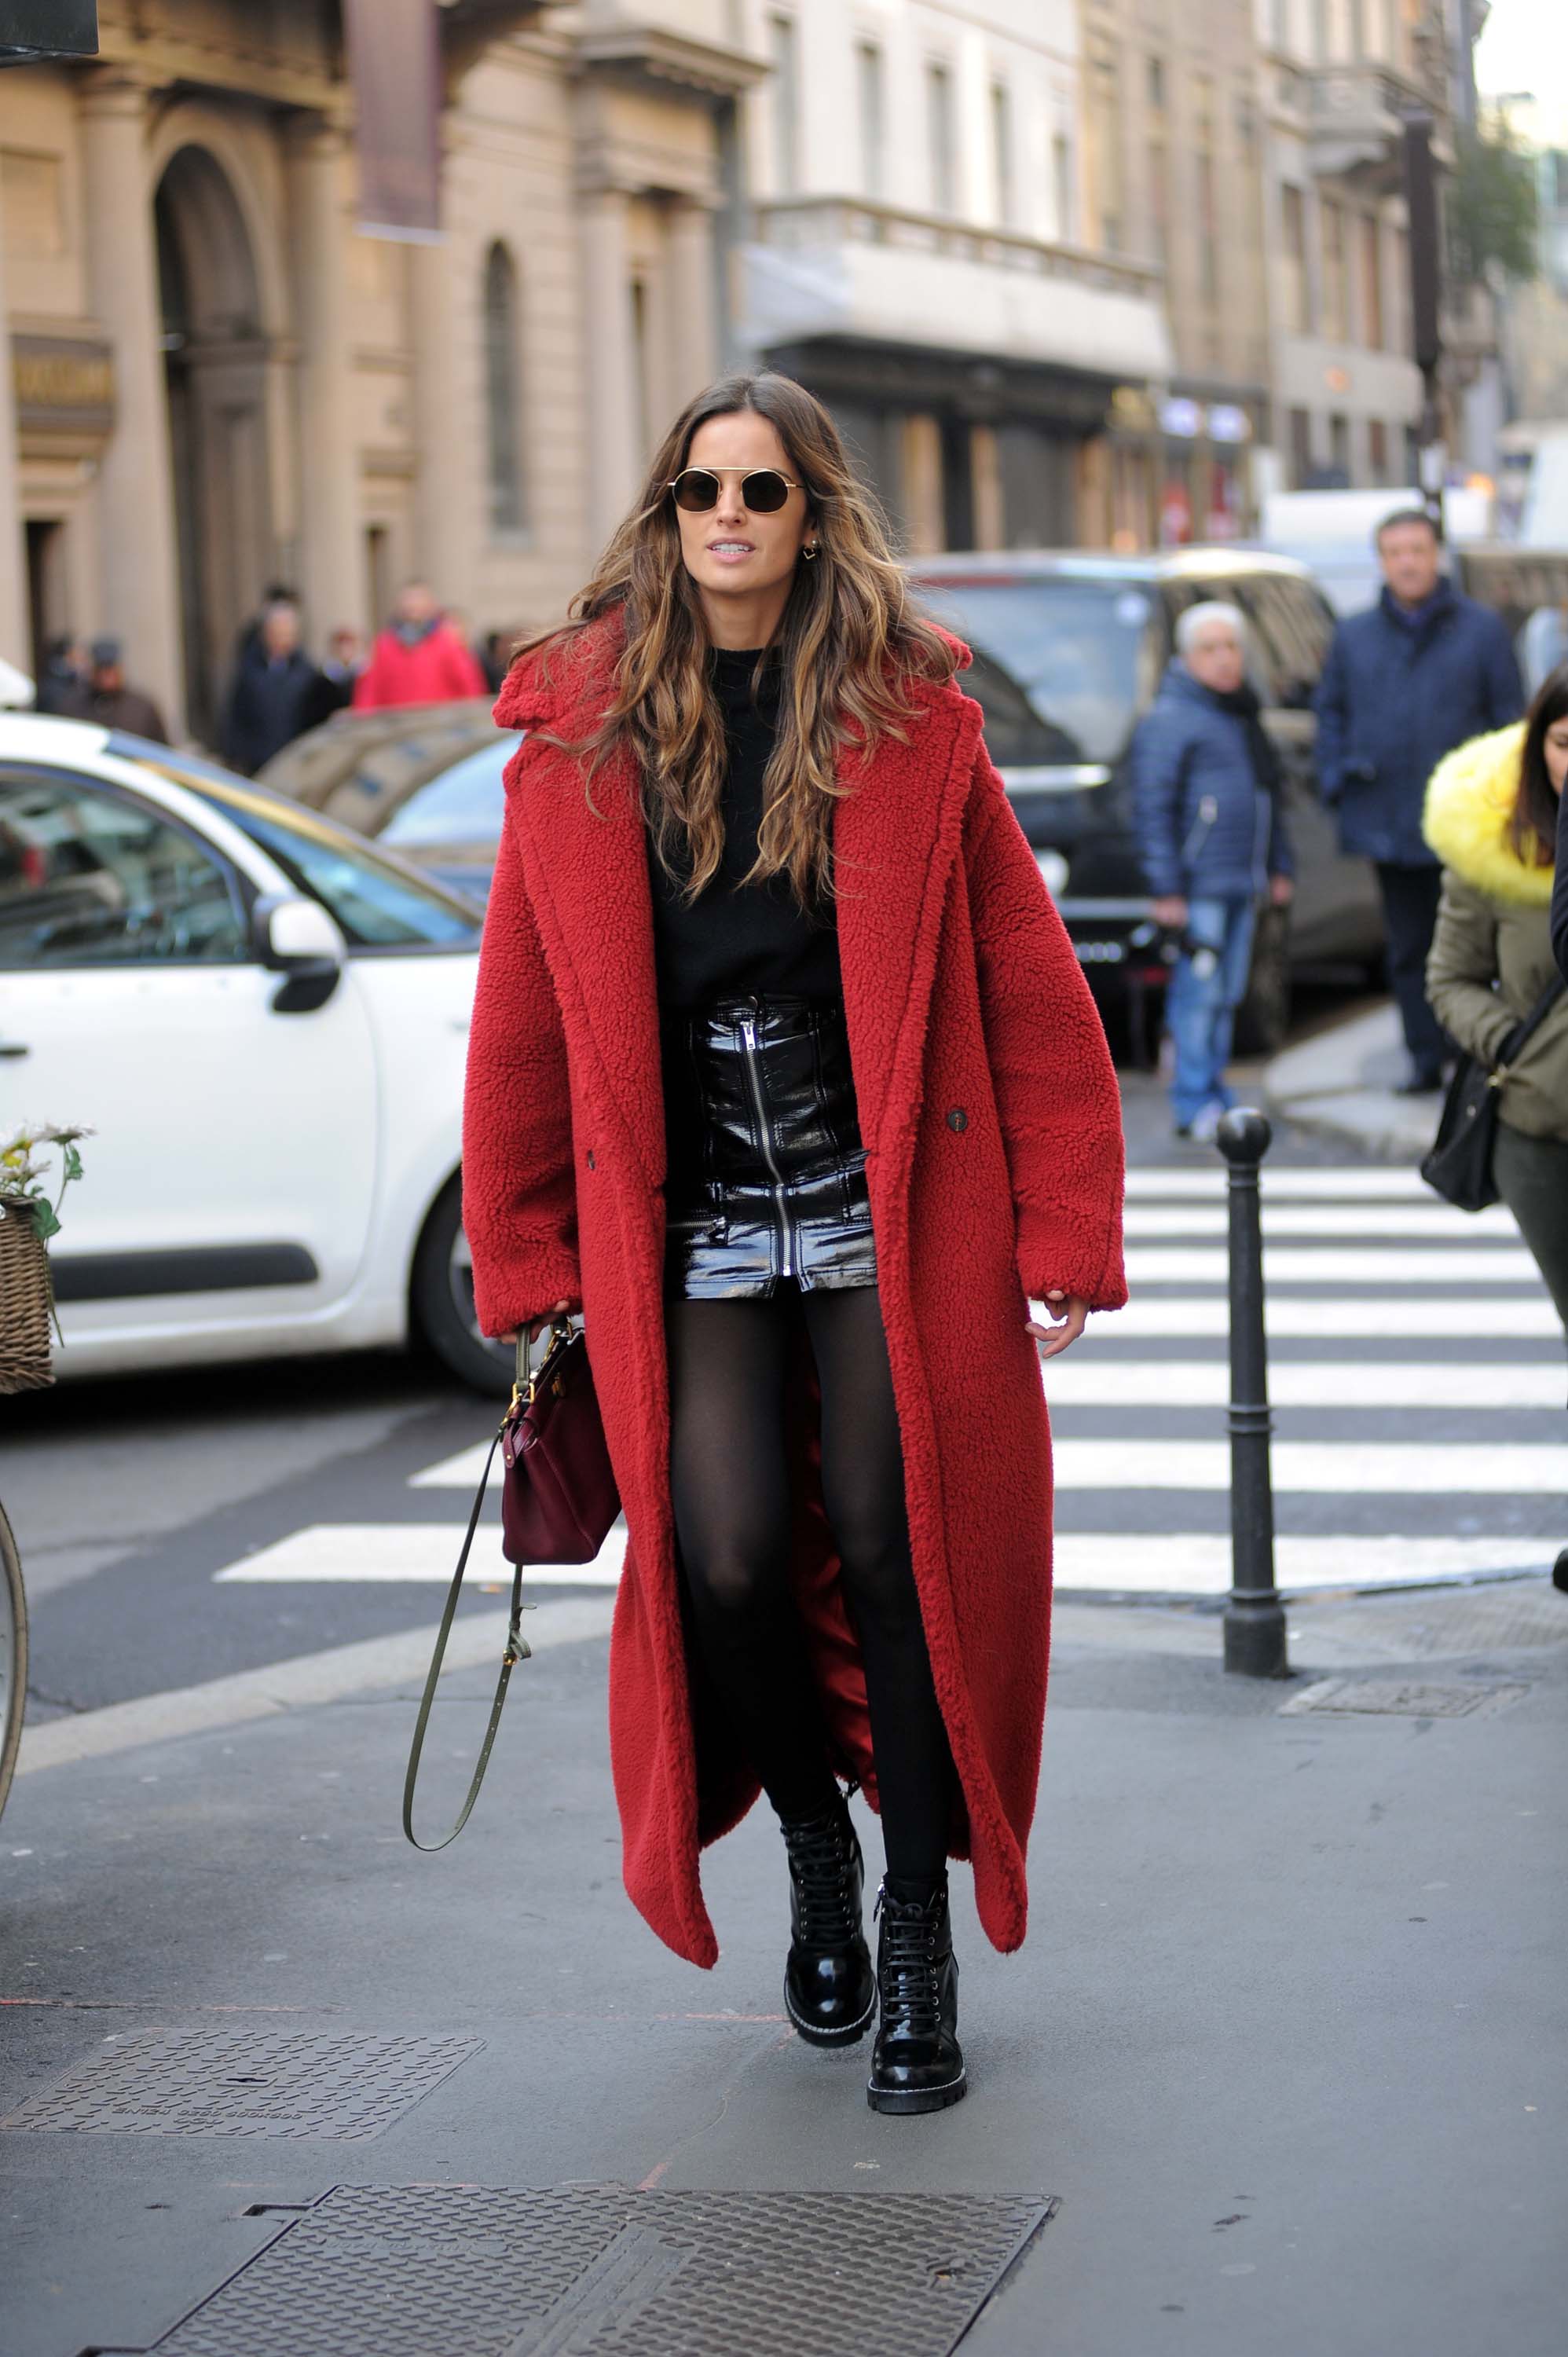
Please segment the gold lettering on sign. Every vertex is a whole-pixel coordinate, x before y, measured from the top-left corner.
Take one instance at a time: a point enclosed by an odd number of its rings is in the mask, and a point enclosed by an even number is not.
[[[56,409],[85,408],[102,409],[112,404],[113,394],[113,365],[109,359],[21,354],[15,361],[15,393],[18,406]]]

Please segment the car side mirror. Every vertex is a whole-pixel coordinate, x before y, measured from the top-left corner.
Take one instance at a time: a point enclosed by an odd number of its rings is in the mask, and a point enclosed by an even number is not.
[[[303,895],[265,897],[256,904],[253,921],[255,945],[262,964],[285,977],[271,1002],[273,1011],[286,1015],[315,1012],[328,1002],[338,984],[345,954],[343,935],[323,905]]]

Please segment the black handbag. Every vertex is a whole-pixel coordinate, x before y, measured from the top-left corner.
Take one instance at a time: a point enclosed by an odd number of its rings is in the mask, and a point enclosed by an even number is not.
[[[1471,1057],[1462,1057],[1449,1085],[1434,1145],[1420,1167],[1423,1180],[1448,1201],[1466,1211],[1480,1211],[1499,1199],[1492,1169],[1500,1088],[1511,1065],[1566,987],[1563,977],[1555,975],[1529,1013],[1503,1040],[1496,1066],[1489,1071]]]

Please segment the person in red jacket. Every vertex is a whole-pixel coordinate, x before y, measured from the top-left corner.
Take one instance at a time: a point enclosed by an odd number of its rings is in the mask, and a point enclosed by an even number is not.
[[[428,584],[414,579],[399,590],[391,624],[376,637],[371,659],[355,683],[352,704],[355,710],[442,702],[486,695],[488,689],[483,671],[469,649],[446,619]]]
[[[1121,1104],[1101,1026],[1074,952],[982,739],[982,710],[955,683],[969,652],[920,615],[828,414],[800,384],[768,372],[722,380],[685,408],[567,625],[520,651],[496,708],[499,724],[530,731],[507,770],[508,807],[477,984],[464,1117],[464,1211],[482,1329],[501,1338],[579,1308],[628,1533],[610,1652],[611,1751],[629,1896],[661,1939],[700,1965],[717,1958],[698,1857],[766,1792],[782,1827],[792,1897],[785,2005],[802,2040],[847,2049],[879,2018],[866,2094],[878,2112],[929,2113],[964,2095],[946,1869],[950,1855],[972,1858],[981,1922],[1000,1949],[1020,1944],[1045,1695],[1050,1594],[1051,1459],[1039,1365],[1079,1336],[1090,1311],[1122,1302]],[[886,1859],[875,1973],[864,1932],[862,1856],[842,1787],[857,1783],[881,1816]]]

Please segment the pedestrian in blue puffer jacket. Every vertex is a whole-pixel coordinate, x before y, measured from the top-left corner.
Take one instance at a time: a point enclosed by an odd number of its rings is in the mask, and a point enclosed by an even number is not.
[[[1316,694],[1316,768],[1324,800],[1337,809],[1341,847],[1374,861],[1383,904],[1391,987],[1399,1007],[1412,1069],[1401,1092],[1414,1094],[1439,1088],[1446,1041],[1426,1001],[1424,977],[1441,893],[1441,869],[1422,832],[1427,781],[1442,759],[1459,745],[1521,717],[1526,699],[1509,635],[1501,618],[1455,590],[1441,571],[1441,545],[1435,526],[1423,510],[1401,510],[1383,520],[1375,538],[1385,583],[1378,606],[1339,622]]]
[[[1283,810],[1278,759],[1261,721],[1259,699],[1246,681],[1245,619],[1236,608],[1212,601],[1192,607],[1177,621],[1176,651],[1153,705],[1134,733],[1132,749],[1134,823],[1155,920],[1184,938],[1166,996],[1166,1021],[1176,1056],[1172,1101],[1177,1135],[1211,1137],[1222,1112],[1235,1101],[1224,1079],[1237,1008],[1246,992],[1257,908],[1266,897],[1282,907],[1291,899],[1293,862]]]

